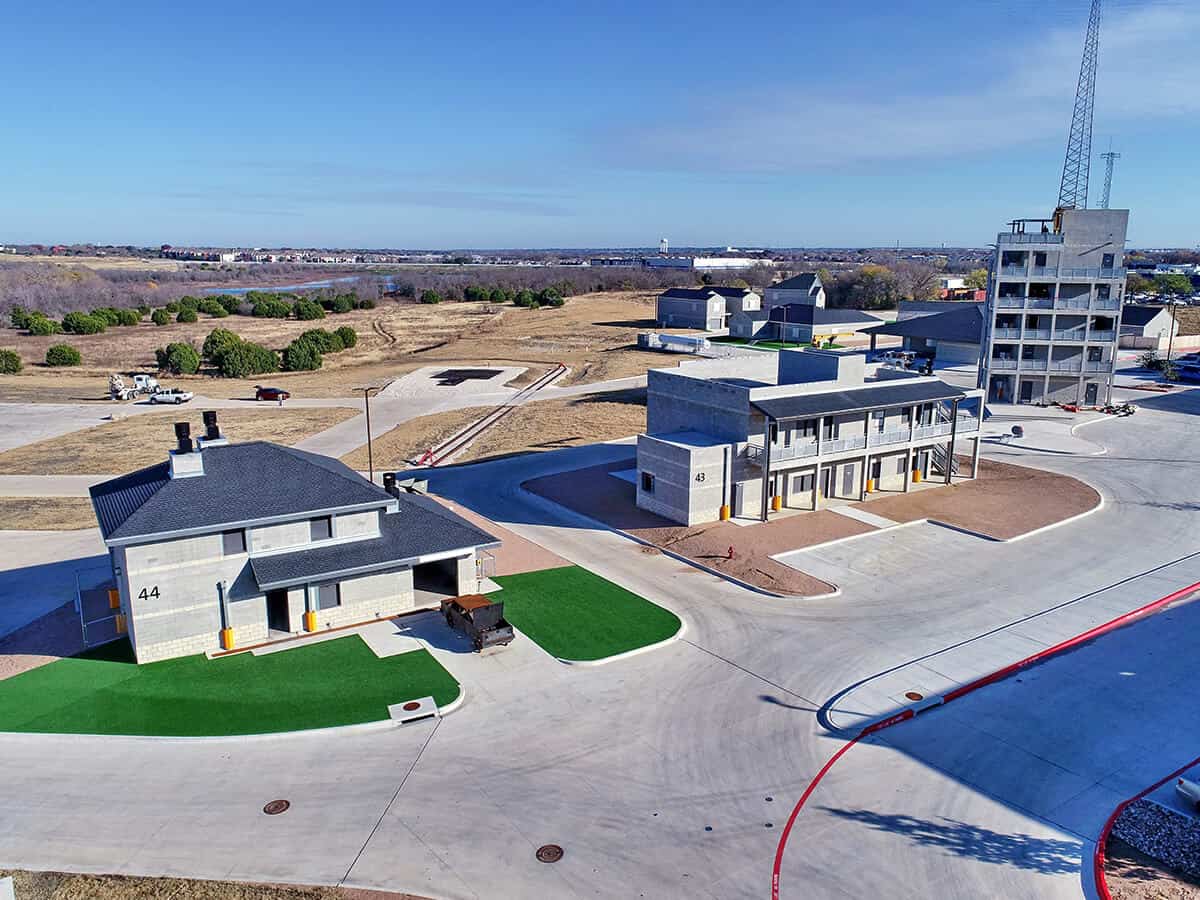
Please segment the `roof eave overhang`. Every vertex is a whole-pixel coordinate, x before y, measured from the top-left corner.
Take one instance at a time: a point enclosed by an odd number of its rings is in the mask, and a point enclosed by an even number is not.
[[[368,565],[312,573],[268,582],[256,579],[260,589],[264,591],[304,584],[331,581],[354,576],[402,569],[428,562],[459,556],[466,552],[497,547],[502,543],[497,540],[487,543],[475,544],[437,553],[401,558]],[[253,569],[253,558],[250,565]]]

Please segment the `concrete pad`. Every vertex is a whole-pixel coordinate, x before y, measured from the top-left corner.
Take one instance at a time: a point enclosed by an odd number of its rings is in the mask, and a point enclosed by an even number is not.
[[[860,507],[845,505],[828,505],[826,508],[835,513],[860,521],[877,528],[886,528],[899,524],[894,520],[888,519],[882,516],[876,515]]]

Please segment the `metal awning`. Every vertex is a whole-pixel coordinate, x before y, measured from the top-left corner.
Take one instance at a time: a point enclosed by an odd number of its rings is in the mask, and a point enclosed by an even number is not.
[[[869,411],[876,409],[912,405],[929,402],[959,400],[965,398],[965,392],[944,382],[935,381],[912,383],[890,383],[844,391],[831,391],[752,401],[751,406],[773,420],[809,419],[825,416]]]

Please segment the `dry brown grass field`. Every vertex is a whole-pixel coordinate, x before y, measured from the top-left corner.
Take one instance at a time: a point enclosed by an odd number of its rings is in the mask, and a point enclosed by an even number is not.
[[[0,530],[73,530],[96,527],[96,519],[90,499],[78,497],[0,497]]]
[[[204,434],[200,409],[187,408],[162,412],[139,414],[12,449],[0,453],[0,474],[120,474],[163,461],[174,444],[172,423],[185,420],[191,422],[193,435]],[[266,404],[246,410],[222,410],[219,417],[222,430],[231,441],[267,440],[290,445],[358,414],[358,409],[333,407],[303,408],[282,408]]]
[[[207,881],[172,878],[156,878],[40,872],[9,871],[0,873],[13,875],[16,896],[22,900],[284,900],[424,900],[416,895],[336,887],[310,887]]]
[[[562,384],[587,383],[640,374],[650,367],[665,364],[663,355],[635,349],[636,333],[653,326],[654,292],[613,292],[572,296],[563,308],[530,310],[479,303],[444,303],[432,306],[384,301],[374,310],[360,310],[311,322],[232,316],[217,320],[202,315],[197,323],[111,328],[101,335],[32,337],[10,329],[0,331],[0,346],[20,352],[27,368],[19,375],[0,376],[0,402],[74,402],[106,400],[108,372],[150,371],[154,364],[154,349],[173,341],[188,341],[198,346],[213,327],[229,328],[249,340],[280,348],[309,327],[354,326],[360,339],[356,348],[325,357],[323,368],[315,372],[271,374],[241,381],[202,375],[168,379],[208,397],[227,398],[252,396],[255,383],[279,384],[298,397],[348,397],[355,386],[384,383],[422,366],[446,364],[504,364],[529,366],[526,382],[561,361],[573,369]],[[41,364],[48,346],[64,341],[79,347],[85,364],[72,370],[52,370]]]
[[[189,264],[177,260],[167,259],[114,256],[92,256],[22,255],[19,256],[0,257],[0,260],[34,264],[51,264],[67,267],[84,267],[97,270],[152,271],[179,271]]]

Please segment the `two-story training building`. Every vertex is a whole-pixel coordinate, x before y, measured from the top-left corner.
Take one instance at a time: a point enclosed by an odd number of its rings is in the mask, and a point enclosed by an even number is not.
[[[138,663],[247,645],[386,617],[438,603],[442,597],[478,593],[480,562],[499,541],[426,496],[380,488],[335,459],[266,442],[229,443],[220,434],[214,413],[207,412],[207,435],[193,444],[187,423],[176,424],[177,446],[166,461],[91,487],[91,499],[110,558],[128,634]]]
[[[719,330],[727,327],[731,315],[745,311],[759,310],[762,298],[752,290],[723,286],[707,286],[700,288],[671,288],[658,295],[656,306],[656,321],[660,328],[688,328],[709,331]]]
[[[846,351],[805,349],[684,363],[673,369],[653,369],[648,372],[647,428],[637,445],[637,506],[688,526],[736,516],[766,518],[787,508],[815,511],[823,498],[863,499],[874,491],[909,491],[915,483],[938,477],[947,485],[958,468],[955,457],[965,441],[971,440],[971,478],[978,469],[982,390],[964,391],[937,378],[881,366],[867,366],[864,354]]]

